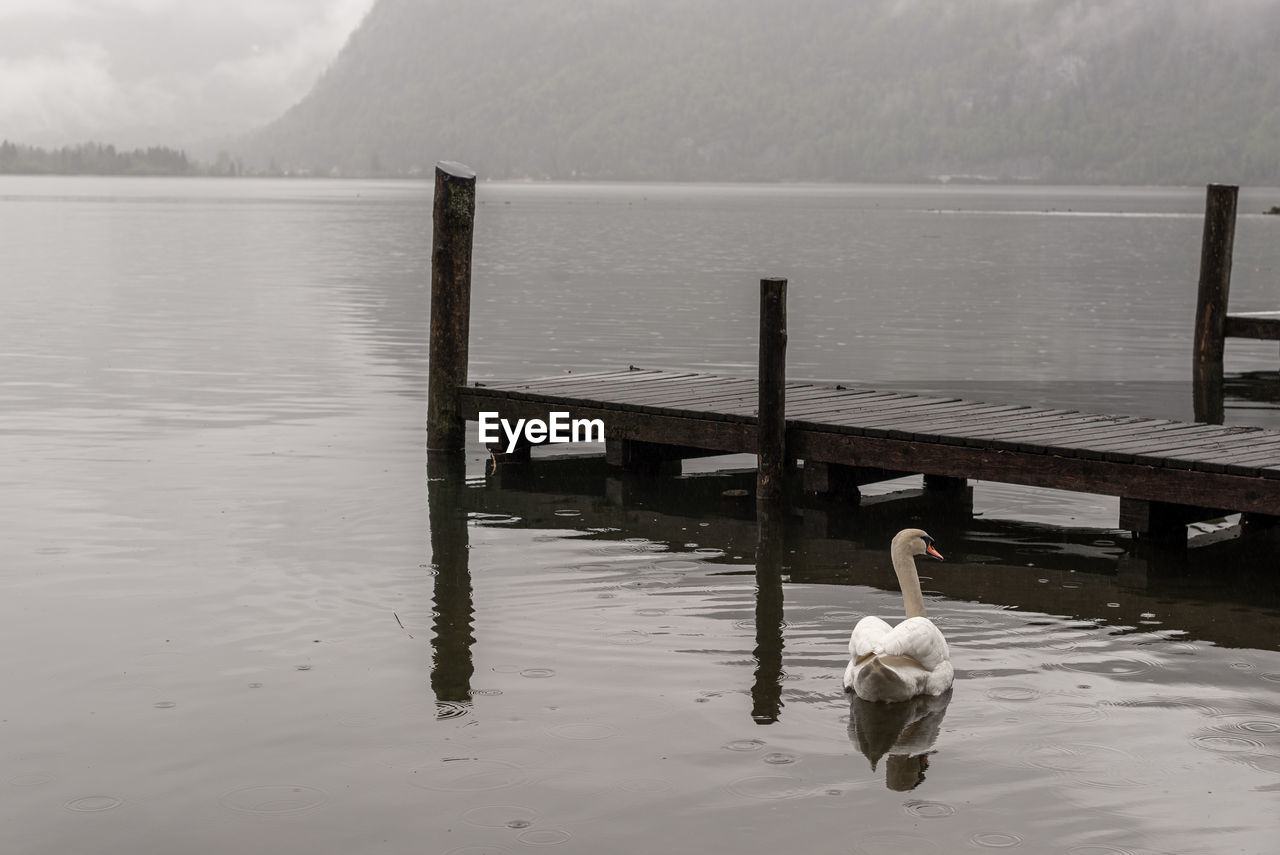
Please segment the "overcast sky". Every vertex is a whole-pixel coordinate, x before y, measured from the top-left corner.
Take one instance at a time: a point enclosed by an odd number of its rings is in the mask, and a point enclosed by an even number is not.
[[[0,137],[27,144],[58,145],[92,140],[130,146],[157,144],[187,146],[204,139],[248,130],[273,118],[305,94],[373,4],[372,0],[37,0],[0,0]]]

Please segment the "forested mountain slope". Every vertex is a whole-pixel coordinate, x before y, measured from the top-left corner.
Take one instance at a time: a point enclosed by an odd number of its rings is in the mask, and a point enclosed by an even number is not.
[[[695,180],[920,180],[936,175],[1079,182],[1196,183],[1214,180],[1280,185],[1280,0],[620,0],[380,0],[308,97],[239,147],[251,165],[353,174],[402,174],[441,159],[462,159],[487,177]]]

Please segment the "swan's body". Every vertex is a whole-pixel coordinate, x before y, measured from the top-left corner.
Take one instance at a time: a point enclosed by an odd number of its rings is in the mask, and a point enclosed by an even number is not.
[[[907,529],[895,536],[891,546],[891,558],[902,592],[907,619],[893,627],[878,617],[868,616],[859,621],[852,632],[849,645],[850,661],[844,676],[844,687],[864,700],[891,702],[908,700],[919,695],[939,695],[952,686],[954,673],[945,639],[939,629],[926,618],[914,556],[922,554],[942,557],[932,545],[932,538],[919,529]]]

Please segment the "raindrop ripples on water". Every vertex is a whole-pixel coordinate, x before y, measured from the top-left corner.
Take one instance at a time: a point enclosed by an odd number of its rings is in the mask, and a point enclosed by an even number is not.
[[[911,816],[929,819],[939,819],[956,815],[956,809],[952,806],[943,802],[920,800],[912,800],[904,803],[904,810]]]
[[[98,795],[78,798],[65,803],[64,808],[76,812],[101,812],[116,809],[124,803],[122,799],[113,796]]]
[[[603,723],[584,722],[557,725],[547,729],[548,733],[559,738],[571,740],[597,740],[606,739],[618,735],[618,729],[611,725]]]
[[[537,812],[529,808],[510,805],[487,805],[473,808],[464,812],[461,817],[468,823],[481,827],[499,828],[503,827],[516,828],[527,828],[538,820]]]
[[[471,708],[470,704],[450,701],[436,701],[436,719],[448,719],[459,718],[465,716],[471,712]]]
[[[788,765],[798,762],[799,758],[792,754],[781,752],[774,752],[765,755],[762,759],[765,763],[772,765]]]
[[[265,816],[298,814],[317,808],[325,803],[329,797],[325,791],[313,787],[294,785],[262,785],[236,789],[224,794],[219,800],[222,805],[234,811]]]
[[[558,829],[533,829],[519,834],[516,839],[523,843],[530,845],[555,845],[562,844],[571,839],[572,835],[565,831]]]
[[[520,785],[527,781],[529,773],[521,766],[508,761],[477,758],[453,758],[443,760],[436,764],[416,769],[410,774],[410,782],[425,789],[458,792],[470,792],[498,789]]]
[[[1075,672],[1116,677],[1133,676],[1149,672],[1162,666],[1158,663],[1149,660],[1133,657],[1119,657],[1099,659],[1080,657],[1064,660],[1060,663],[1060,667]]]
[[[986,692],[988,698],[1001,701],[1033,701],[1040,697],[1040,691],[1030,687],[1014,686],[992,688]]]
[[[1016,834],[1005,832],[980,832],[973,835],[970,839],[976,845],[989,848],[1010,848],[1018,846],[1022,843],[1022,838]]]
[[[1081,743],[1027,745],[1022,752],[1022,762],[1031,767],[1056,772],[1067,776],[1082,785],[1104,788],[1146,787],[1146,783],[1131,776],[1142,765],[1138,758],[1122,750],[1102,745]]]
[[[742,752],[756,751],[762,748],[767,743],[758,739],[738,739],[725,744],[723,747],[728,750]]]
[[[730,783],[727,788],[736,795],[753,799],[768,800],[778,800],[794,798],[804,795],[807,791],[802,782],[797,778],[786,776],[750,776]]]
[[[1193,744],[1199,748],[1210,751],[1229,754],[1261,752],[1264,748],[1261,742],[1242,736],[1222,734],[1199,735],[1192,739]]]

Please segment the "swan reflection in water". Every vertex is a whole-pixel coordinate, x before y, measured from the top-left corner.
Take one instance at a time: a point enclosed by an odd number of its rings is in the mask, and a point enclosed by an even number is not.
[[[868,758],[874,771],[880,760],[887,755],[885,767],[886,787],[896,791],[910,791],[923,782],[945,713],[952,696],[952,689],[936,696],[921,695],[906,701],[891,703],[865,701],[855,696],[851,698],[848,730],[850,741]]]

